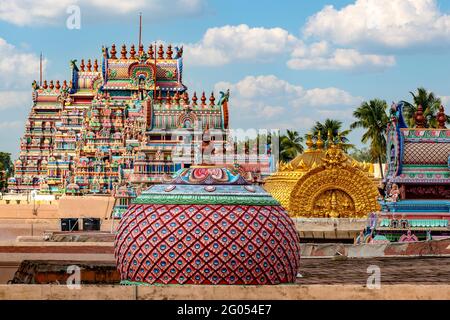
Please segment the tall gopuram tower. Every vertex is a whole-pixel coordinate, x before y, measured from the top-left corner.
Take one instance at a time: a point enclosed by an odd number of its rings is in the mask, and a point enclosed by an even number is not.
[[[228,125],[228,93],[217,100],[213,93],[209,95],[193,93],[191,99],[183,82],[183,48],[151,44],[146,51],[142,43],[138,47],[122,45],[119,49],[114,44],[109,48],[103,47],[101,59],[71,60],[71,80],[62,82],[46,81],[41,85],[33,83],[33,104],[26,126],[26,131],[21,141],[21,152],[15,163],[16,175],[8,181],[11,191],[23,192],[37,189],[43,192],[58,194],[64,193],[69,185],[84,193],[109,194],[125,181],[140,187],[161,181],[162,177],[196,162],[202,134],[206,131],[211,132],[214,150],[224,150]]]

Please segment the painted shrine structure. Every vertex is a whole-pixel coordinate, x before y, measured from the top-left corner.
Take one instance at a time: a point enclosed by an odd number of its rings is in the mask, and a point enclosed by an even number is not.
[[[214,285],[270,285],[295,282],[300,262],[300,241],[293,222],[281,205],[260,186],[252,184],[247,174],[240,168],[232,168],[202,165],[189,168],[181,169],[170,179],[161,184],[151,186],[134,200],[122,217],[115,239],[115,257],[122,284],[191,284]]]
[[[415,121],[415,127],[408,127],[403,114],[403,103],[392,105],[391,118],[387,131],[387,163],[385,185],[385,199],[381,201],[382,211],[376,223],[375,236],[390,241],[400,241],[404,242],[437,238],[441,236],[450,236],[449,222],[450,218],[450,130],[445,125],[447,119],[442,106],[436,116],[436,124],[428,123],[423,115],[423,110],[420,105],[414,115]]]
[[[326,148],[319,135],[315,143],[310,135],[306,142],[307,150],[288,163],[279,163],[277,172],[266,179],[264,188],[286,208],[291,217],[320,218],[364,218],[371,212],[379,210],[377,199],[379,195],[373,173],[373,168],[371,164],[360,163],[348,156],[342,149],[338,143],[330,143]],[[331,136],[327,141],[332,141]]]
[[[133,189],[139,192],[149,185],[160,182],[165,175],[172,175],[180,169],[202,161],[199,157],[199,143],[195,137],[209,131],[215,152],[211,161],[222,164],[226,161],[223,150],[234,148],[227,143],[227,131],[229,127],[228,92],[217,99],[213,93],[188,96],[187,88],[183,83],[183,48],[151,44],[146,52],[143,45],[117,48],[114,44],[109,48],[103,47],[101,61],[91,59],[71,62],[71,81],[44,81],[40,84],[34,81],[32,87],[33,104],[26,125],[25,132],[20,141],[20,156],[15,162],[15,176],[9,179],[9,191],[21,193],[39,189],[40,193],[61,194],[112,194],[121,187],[119,194],[125,205],[133,194]],[[252,162],[244,159],[231,159],[256,170],[262,166],[257,158]],[[264,162],[268,170],[268,159]]]

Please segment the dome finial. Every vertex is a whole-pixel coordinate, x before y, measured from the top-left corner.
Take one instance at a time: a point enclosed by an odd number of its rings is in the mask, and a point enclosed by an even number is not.
[[[415,111],[414,117],[416,128],[424,128],[425,126],[425,118],[423,114],[423,109],[422,105],[419,105],[416,112]]]
[[[322,150],[324,145],[324,141],[323,141],[321,136],[319,133],[316,143],[316,149],[318,150]]]
[[[333,145],[334,145],[334,143],[333,134],[331,129],[328,129],[327,136],[327,147],[329,147]]]
[[[438,127],[438,129],[446,129],[446,125],[445,125],[447,120],[447,116],[445,114],[444,108],[442,104],[439,109],[439,111],[437,115]]]
[[[313,145],[314,147],[314,143],[312,139],[312,135],[313,134],[309,133],[306,136],[307,140],[306,138],[306,143],[305,143],[307,147],[306,153],[307,152],[311,152],[312,150]]]
[[[121,59],[127,59],[127,51],[126,46],[124,43],[122,46],[121,55]]]

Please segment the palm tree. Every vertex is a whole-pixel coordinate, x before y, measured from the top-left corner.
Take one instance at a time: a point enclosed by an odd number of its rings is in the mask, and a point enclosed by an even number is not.
[[[389,118],[386,112],[388,107],[386,101],[378,99],[375,99],[368,102],[364,102],[354,111],[353,116],[358,120],[350,125],[350,129],[361,128],[367,129],[361,138],[361,142],[366,143],[370,141],[370,153],[373,159],[378,161],[382,178],[384,178],[382,167],[382,163],[386,160],[386,137],[385,135]]]
[[[303,138],[298,135],[300,134],[296,131],[287,130],[287,134],[281,136],[280,141],[280,157],[282,161],[287,162],[292,160],[299,154],[303,152],[303,147],[301,143],[303,142]]]
[[[371,153],[370,149],[363,147],[365,148],[359,149],[355,149],[350,155],[352,158],[360,162],[364,162],[369,163],[373,161],[372,153]]]
[[[347,136],[352,130],[345,130],[341,131],[342,126],[342,122],[340,120],[332,119],[327,119],[322,123],[317,121],[315,125],[312,129],[312,135],[316,137],[320,134],[321,138],[325,142],[325,146],[327,146],[331,143],[340,143],[343,150],[347,151],[350,149],[354,148],[354,145],[349,143]],[[328,141],[328,135],[329,131],[331,133],[332,141]]]
[[[4,152],[0,152],[0,191],[2,191],[6,190],[7,186],[7,181],[10,176],[12,176],[14,167],[13,168],[13,164],[11,160],[11,154],[9,153]]]
[[[436,113],[437,113],[442,103],[441,99],[435,96],[434,92],[428,92],[424,87],[418,88],[416,93],[410,92],[413,98],[413,102],[401,101],[404,103],[404,107],[405,117],[409,127],[415,127],[415,113],[419,105],[421,105],[423,109],[423,114],[426,120],[425,127],[437,127]]]

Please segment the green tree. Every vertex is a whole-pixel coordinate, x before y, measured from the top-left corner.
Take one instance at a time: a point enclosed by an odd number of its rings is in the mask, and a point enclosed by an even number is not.
[[[423,109],[423,114],[426,120],[425,127],[437,127],[436,113],[437,113],[442,103],[441,99],[435,96],[434,92],[428,92],[425,88],[421,87],[415,92],[410,92],[413,99],[413,102],[403,101],[404,107],[405,118],[409,127],[415,127],[415,121],[414,117],[419,105],[421,105]]]
[[[355,149],[350,155],[352,158],[356,160],[356,161],[369,163],[373,161],[373,158],[369,148],[364,148],[360,149]]]
[[[285,162],[288,162],[292,160],[299,154],[303,152],[303,144],[302,146],[303,139],[297,131],[287,130],[287,134],[280,137],[280,159]]]
[[[0,191],[2,191],[6,190],[7,186],[7,181],[9,177],[13,174],[13,165],[11,159],[11,154],[9,153],[4,152],[0,152]]]
[[[378,99],[375,99],[368,102],[364,102],[354,111],[353,116],[358,120],[351,124],[350,128],[354,129],[357,128],[362,128],[366,130],[361,138],[361,142],[366,143],[370,142],[370,153],[372,157],[372,160],[377,160],[379,164],[382,178],[384,178],[382,167],[382,163],[386,160],[386,131],[389,118],[386,112],[388,107],[386,101]]]
[[[317,121],[315,125],[312,129],[312,136],[317,137],[320,133],[320,135],[326,146],[327,146],[331,143],[340,143],[343,150],[347,151],[354,148],[354,145],[349,143],[349,139],[347,137],[351,130],[342,130],[341,132],[342,127],[342,123],[340,120],[332,119],[327,119],[322,123]],[[330,132],[332,141],[328,141],[328,136]]]

